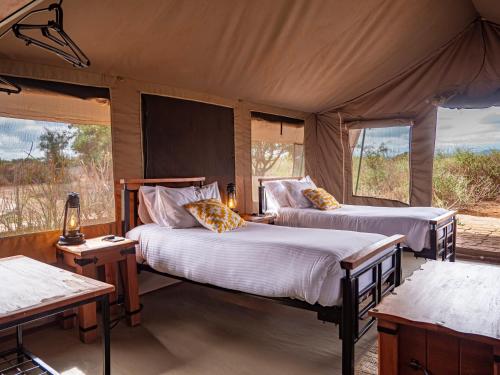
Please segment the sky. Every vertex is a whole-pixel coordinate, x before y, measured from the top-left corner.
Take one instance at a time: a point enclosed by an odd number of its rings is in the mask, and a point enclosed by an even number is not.
[[[436,140],[436,151],[447,152],[457,148],[463,148],[478,152],[485,151],[492,149],[500,150],[500,107],[492,107],[485,109],[456,109],[438,108],[438,116]]]
[[[61,131],[68,130],[68,124],[62,123],[46,122],[40,121],[16,119],[0,117],[0,159],[7,160],[25,158],[33,145],[31,155],[36,158],[43,156],[38,146],[39,142],[39,138],[44,132],[46,128],[53,131]]]
[[[387,149],[388,155],[392,156],[401,154],[409,151],[410,137],[410,126],[399,126],[395,127],[366,129],[366,132],[364,144],[364,148],[365,152],[371,150],[377,150],[383,144]],[[362,143],[362,132],[358,139],[357,144],[354,150],[354,155],[359,157]]]

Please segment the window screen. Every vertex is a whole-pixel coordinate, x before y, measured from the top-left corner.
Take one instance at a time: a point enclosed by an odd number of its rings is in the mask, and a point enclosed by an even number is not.
[[[353,195],[389,199],[409,203],[410,170],[409,166],[410,138],[411,126],[395,126],[393,127],[382,127],[350,130],[349,134],[352,151],[352,189]]]
[[[60,229],[62,225],[63,209],[68,192],[74,191],[80,194],[82,225],[89,225],[113,222],[115,218],[111,144],[111,135],[109,102],[101,90],[84,92],[82,86],[74,91],[75,95],[55,90],[52,86],[41,81],[36,81],[42,89],[23,90],[19,95],[0,95],[0,237]],[[63,84],[63,88],[71,91],[72,85]]]
[[[252,113],[251,124],[252,182],[252,193],[254,205],[258,203],[258,178],[263,177],[279,177],[304,176],[304,121],[295,119],[259,113]]]

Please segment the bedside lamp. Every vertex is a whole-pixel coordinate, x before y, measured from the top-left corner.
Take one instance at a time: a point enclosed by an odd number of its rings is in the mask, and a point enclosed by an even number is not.
[[[237,208],[236,189],[236,185],[233,183],[229,183],[227,186],[227,206],[232,210],[237,213],[236,206]]]
[[[84,234],[80,232],[80,205],[79,194],[74,192],[69,193],[65,204],[64,215],[63,232],[58,242],[61,245],[76,245],[85,243]]]

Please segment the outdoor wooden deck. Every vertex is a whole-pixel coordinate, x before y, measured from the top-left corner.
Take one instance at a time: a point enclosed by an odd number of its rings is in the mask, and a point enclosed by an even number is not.
[[[459,223],[457,227],[457,257],[465,259],[472,259],[492,263],[500,264],[500,218],[490,217],[484,217],[465,215],[460,214],[458,218]]]

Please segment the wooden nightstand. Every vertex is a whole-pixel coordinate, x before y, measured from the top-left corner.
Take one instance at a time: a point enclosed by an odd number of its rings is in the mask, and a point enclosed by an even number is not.
[[[134,326],[140,324],[140,307],[138,290],[135,248],[137,241],[126,239],[119,242],[104,241],[101,237],[88,239],[84,244],[71,246],[56,244],[58,255],[64,264],[75,270],[78,274],[96,279],[98,267],[104,266],[106,282],[117,286],[116,274],[118,265],[123,283],[124,300],[128,324]],[[92,342],[97,338],[96,303],[91,303],[78,308],[78,314],[80,337],[81,341],[88,343]],[[116,303],[116,292],[110,296],[110,304]]]
[[[274,222],[276,217],[277,216],[268,214],[260,216],[258,215],[246,214],[242,214],[241,217],[246,221],[252,222],[255,223],[270,224],[274,224]]]

